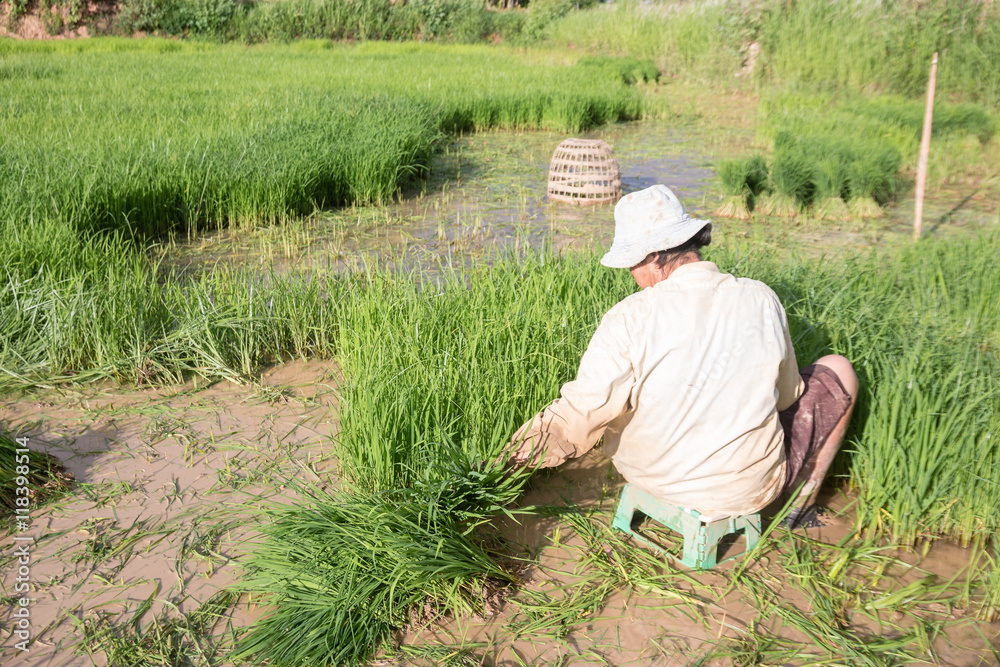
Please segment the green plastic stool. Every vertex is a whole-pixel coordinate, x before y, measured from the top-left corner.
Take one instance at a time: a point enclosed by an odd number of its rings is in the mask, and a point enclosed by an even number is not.
[[[678,560],[688,567],[700,570],[710,569],[717,565],[718,542],[725,536],[743,530],[746,538],[746,549],[721,561],[725,562],[741,556],[755,547],[761,536],[761,522],[759,513],[737,516],[714,515],[706,516],[696,511],[669,504],[659,499],[631,484],[627,484],[622,493],[612,525],[616,529],[628,534],[660,553],[676,558],[655,543],[632,529],[636,511],[683,535],[684,541],[682,556]]]

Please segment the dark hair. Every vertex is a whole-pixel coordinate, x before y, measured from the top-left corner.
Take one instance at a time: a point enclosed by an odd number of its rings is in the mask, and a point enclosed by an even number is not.
[[[662,268],[673,262],[684,255],[693,252],[701,259],[700,249],[705,246],[709,245],[711,241],[711,222],[704,226],[686,242],[679,246],[666,250],[657,251],[652,254],[655,262]]]

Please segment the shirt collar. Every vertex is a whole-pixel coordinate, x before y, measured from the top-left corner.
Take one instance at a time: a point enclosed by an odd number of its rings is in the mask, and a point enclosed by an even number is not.
[[[715,263],[710,261],[698,261],[682,265],[673,271],[668,278],[664,282],[673,282],[678,279],[685,282],[689,279],[697,280],[698,275],[708,273],[717,274],[721,273],[719,269]]]

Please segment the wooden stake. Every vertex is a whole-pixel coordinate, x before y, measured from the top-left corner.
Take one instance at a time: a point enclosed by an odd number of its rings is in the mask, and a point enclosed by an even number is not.
[[[931,133],[938,53],[935,52],[932,61],[928,87],[927,99],[920,151],[916,184],[916,196],[913,238],[915,241],[920,239],[922,231],[923,198],[924,199]]]

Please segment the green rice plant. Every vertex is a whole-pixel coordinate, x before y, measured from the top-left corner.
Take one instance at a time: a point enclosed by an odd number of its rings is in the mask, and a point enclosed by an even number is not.
[[[467,614],[483,612],[483,602],[491,587],[509,585],[517,576],[501,568],[484,548],[476,532],[495,513],[502,512],[519,494],[528,477],[524,472],[508,476],[501,468],[476,472],[474,463],[453,450],[438,455],[442,463],[449,459],[456,466],[448,470],[426,470],[428,476],[411,487],[374,494],[347,492],[333,496],[313,491],[310,503],[270,512],[262,540],[247,564],[246,590],[266,593],[274,609],[256,624],[237,646],[236,659],[249,657],[275,665],[326,665],[363,663],[388,641],[392,631],[409,623],[412,607],[431,608],[438,613]]]
[[[747,174],[745,161],[735,159],[722,161],[717,168],[717,172],[722,183],[727,199],[715,212],[716,215],[728,218],[747,219],[751,216],[747,205],[748,195],[746,184]]]
[[[65,470],[57,458],[44,452],[33,450],[29,441],[19,442],[5,430],[0,430],[0,468],[4,473],[0,478],[0,516],[7,518],[12,514],[17,519],[28,521],[29,510],[37,507],[45,501],[62,493],[72,484],[73,476]]]
[[[787,310],[797,354],[802,364],[829,350],[843,354],[855,364],[862,388],[837,470],[855,489],[859,499],[858,527],[871,535],[890,535],[895,542],[911,543],[926,535],[946,535],[966,541],[982,533],[1000,498],[994,475],[1000,450],[994,433],[1000,397],[992,381],[999,364],[994,330],[1000,321],[1000,275],[988,256],[993,252],[988,238],[963,242],[935,243],[883,253],[865,260],[854,260],[821,278],[811,278],[812,291],[796,294],[791,274],[779,280],[763,278],[774,285]]]
[[[859,491],[861,498],[858,522],[873,534],[889,532],[894,540],[912,539],[912,535],[936,533],[957,504],[968,502],[952,494],[962,493],[953,485],[960,470],[956,463],[963,458],[992,460],[992,448],[984,419],[985,407],[992,398],[988,386],[991,381],[989,368],[972,347],[962,350],[964,358],[953,354],[937,356],[927,348],[928,343],[918,339],[901,360],[891,357],[875,357],[877,372],[884,379],[871,399],[870,426],[862,437],[859,464],[872,466]],[[909,482],[900,489],[900,479]]]
[[[896,188],[895,178],[902,161],[902,156],[894,147],[884,145],[872,147],[870,151],[857,154],[847,167],[847,178],[850,197],[848,204],[853,217],[864,218],[876,218],[885,216],[880,204],[889,201]]]
[[[799,207],[807,205],[811,198],[815,187],[811,165],[795,148],[785,148],[776,152],[771,169],[772,192],[760,200],[757,209],[761,214],[782,217],[795,217],[798,213]]]
[[[848,220],[852,217],[843,197],[847,190],[848,174],[847,167],[840,152],[820,154],[814,163],[813,178],[816,184],[816,202],[814,214],[818,219],[834,221]]]
[[[338,292],[335,331],[335,354],[346,378],[341,387],[339,453],[343,491],[332,497],[317,494],[310,507],[270,512],[264,538],[249,565],[248,589],[269,594],[276,610],[246,638],[239,653],[280,664],[352,664],[368,658],[395,629],[405,624],[414,605],[462,615],[481,610],[484,586],[517,578],[492,560],[485,523],[519,496],[528,472],[510,475],[483,462],[496,461],[512,433],[570,378],[591,330],[606,309],[628,290],[627,275],[593,270],[590,258],[541,256],[503,259],[490,269],[447,269],[423,282],[378,271],[345,279],[351,286]],[[286,627],[307,629],[291,638]]]
[[[719,164],[718,175],[728,196],[727,200],[716,212],[718,216],[740,219],[747,219],[754,208],[758,197],[764,192],[768,185],[768,173],[765,159],[760,154],[741,160],[725,160]]]
[[[539,68],[518,52],[476,47],[385,44],[336,45],[326,42],[254,47],[148,40],[95,39],[70,43],[0,42],[5,77],[0,77],[0,95],[9,102],[0,112],[0,218],[6,227],[57,221],[80,231],[127,229],[135,236],[149,237],[171,231],[280,222],[344,203],[386,202],[427,172],[429,161],[446,133],[495,128],[545,128],[575,132],[608,122],[640,117],[643,98],[612,69],[557,65]],[[45,104],[45,115],[31,112]]]

